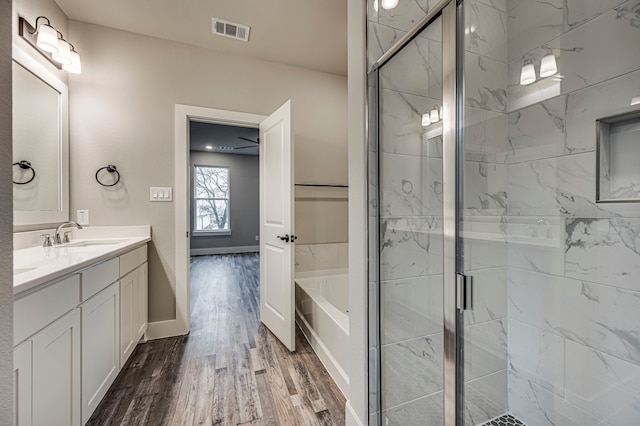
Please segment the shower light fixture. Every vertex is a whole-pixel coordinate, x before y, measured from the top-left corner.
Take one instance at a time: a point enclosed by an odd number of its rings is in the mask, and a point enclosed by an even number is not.
[[[52,26],[49,19],[44,16],[39,16],[36,20],[35,28],[24,18],[19,16],[18,29],[18,35],[28,42],[40,53],[58,68],[62,68],[69,72],[79,74],[81,71],[81,65],[80,56],[73,46],[64,39],[63,35]]]
[[[550,77],[558,72],[556,60],[555,56],[550,48],[549,50],[548,48],[547,53],[541,60],[540,73],[540,77],[543,78]]]
[[[398,6],[399,0],[380,0],[380,5],[383,7],[381,8],[388,10],[393,9]]]
[[[430,125],[431,123],[430,117],[430,113],[424,113],[422,116],[421,125],[424,127],[426,127]]]
[[[530,59],[524,61],[521,71],[520,81],[520,85],[528,85],[536,81],[536,77],[534,65]]]

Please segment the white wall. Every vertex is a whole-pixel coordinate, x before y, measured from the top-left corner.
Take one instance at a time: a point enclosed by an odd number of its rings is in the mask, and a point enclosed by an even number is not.
[[[73,219],[76,209],[90,209],[91,225],[152,224],[153,240],[149,252],[150,263],[149,314],[151,322],[171,319],[175,317],[174,208],[172,203],[152,203],[148,201],[149,186],[173,186],[174,104],[183,104],[268,115],[291,97],[293,102],[296,172],[296,182],[323,183],[328,175],[337,183],[347,183],[346,108],[346,77],[231,55],[71,20],[70,35],[83,58],[83,74],[70,77],[71,210]],[[123,188],[117,191],[105,190],[96,183],[93,176],[98,168],[108,164],[116,164],[122,175]]]
[[[366,84],[365,2],[350,1],[348,5],[348,50],[349,54],[348,65],[348,111],[349,127],[348,131],[349,147],[349,255],[350,267],[349,271],[350,357],[349,377],[350,381],[350,392],[348,399],[346,420],[348,425],[368,424],[368,367],[367,344],[367,221],[367,174],[366,163],[367,147],[365,138],[366,116],[365,102]]]
[[[0,158],[2,162],[0,169],[0,318],[0,424],[8,425],[13,423],[13,376],[12,372],[13,358],[12,344],[13,338],[13,313],[12,234],[13,229],[11,167],[12,149],[11,92],[11,26],[10,22],[12,5],[10,0],[1,0],[0,5]]]

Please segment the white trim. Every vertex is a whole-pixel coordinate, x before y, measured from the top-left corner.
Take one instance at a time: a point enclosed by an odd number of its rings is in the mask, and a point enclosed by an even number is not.
[[[206,255],[221,254],[244,253],[259,252],[260,246],[238,246],[236,247],[227,247],[209,248],[205,248],[191,249],[191,255]]]
[[[313,329],[306,319],[296,307],[295,311],[296,315],[296,321],[304,336],[311,346],[325,368],[343,394],[345,396],[349,394],[349,379],[348,375],[343,369],[322,340]]]
[[[176,296],[176,319],[149,324],[149,330],[147,334],[149,338],[167,337],[173,335],[180,335],[188,333],[190,328],[189,269],[189,206],[189,187],[190,177],[188,124],[190,120],[206,122],[218,123],[257,128],[267,116],[238,112],[176,104],[175,109],[175,130],[174,139],[175,143],[174,196],[175,222],[175,282],[173,290]]]
[[[358,417],[351,405],[351,400],[347,400],[345,408],[345,422],[346,426],[364,426],[364,424]]]
[[[211,231],[212,230],[202,231],[198,231],[194,230],[192,233],[192,237],[207,237],[224,236],[228,236],[232,235],[232,234],[231,230]]]

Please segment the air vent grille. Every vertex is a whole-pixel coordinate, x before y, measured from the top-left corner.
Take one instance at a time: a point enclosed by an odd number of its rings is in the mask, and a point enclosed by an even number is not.
[[[249,26],[239,24],[226,21],[215,18],[212,18],[212,33],[218,35],[248,42],[249,38],[250,28]]]

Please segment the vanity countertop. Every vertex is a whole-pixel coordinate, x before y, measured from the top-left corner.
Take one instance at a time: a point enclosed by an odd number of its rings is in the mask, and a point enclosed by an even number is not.
[[[14,250],[13,254],[14,276],[13,291],[14,297],[19,294],[35,288],[45,283],[82,270],[99,262],[113,258],[145,244],[151,240],[150,227],[144,226],[140,227],[103,227],[90,229],[86,228],[81,231],[74,230],[74,237],[70,243],[48,247],[31,247]]]

